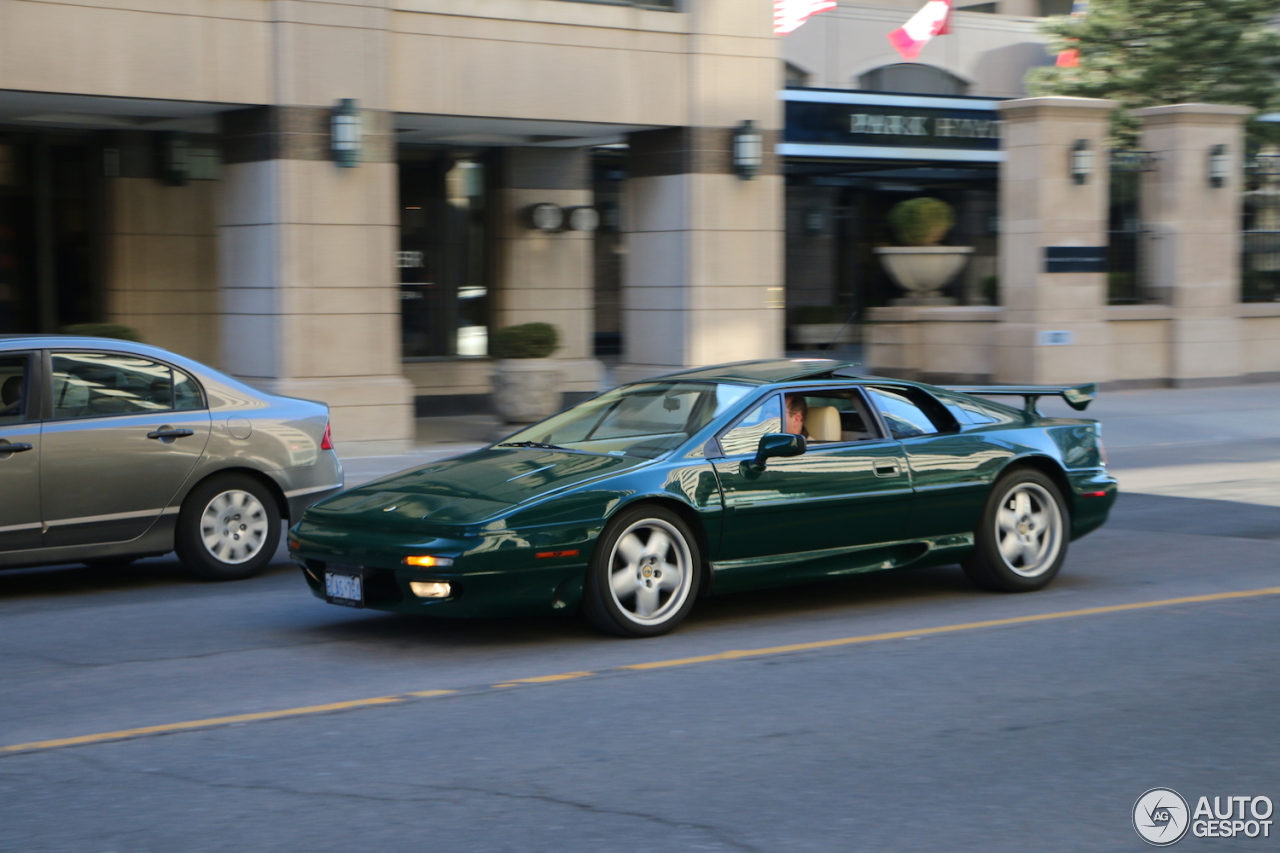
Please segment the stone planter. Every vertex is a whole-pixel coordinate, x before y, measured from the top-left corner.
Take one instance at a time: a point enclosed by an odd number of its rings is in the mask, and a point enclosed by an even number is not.
[[[795,345],[805,347],[824,347],[829,344],[846,345],[858,342],[860,327],[854,323],[823,323],[819,324],[797,324],[790,327],[790,338]]]
[[[540,421],[556,413],[562,407],[560,390],[561,376],[555,359],[547,358],[531,359],[501,359],[493,361],[494,371],[492,376],[494,408],[506,423],[524,424]]]
[[[938,291],[953,279],[963,268],[975,250],[971,247],[941,246],[919,246],[915,247],[879,247],[874,250],[892,279],[908,293],[907,297],[892,302],[897,305],[953,305],[956,300],[938,295]]]

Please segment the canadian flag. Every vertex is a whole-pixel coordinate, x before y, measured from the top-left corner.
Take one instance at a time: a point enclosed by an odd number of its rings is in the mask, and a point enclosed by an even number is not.
[[[893,46],[906,61],[914,61],[925,45],[936,35],[944,35],[948,33],[952,4],[951,0],[929,0],[906,24],[890,33],[887,37]]]
[[[774,0],[774,35],[786,35],[798,29],[808,18],[817,13],[836,8],[838,4],[835,0]]]

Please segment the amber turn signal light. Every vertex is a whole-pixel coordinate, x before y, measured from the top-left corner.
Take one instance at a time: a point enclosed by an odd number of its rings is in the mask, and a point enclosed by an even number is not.
[[[408,556],[403,559],[403,563],[407,565],[424,568],[445,567],[451,566],[453,562],[452,558],[431,556]]]

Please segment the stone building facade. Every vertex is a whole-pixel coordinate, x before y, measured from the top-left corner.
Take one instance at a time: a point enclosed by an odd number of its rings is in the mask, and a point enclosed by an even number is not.
[[[411,440],[413,415],[465,410],[490,390],[485,340],[491,328],[532,321],[550,321],[561,333],[562,390],[571,395],[598,392],[602,375],[593,344],[593,235],[586,231],[533,229],[524,214],[532,204],[592,205],[592,151],[614,152],[627,163],[620,217],[604,223],[619,235],[625,281],[618,318],[627,331],[617,376],[640,375],[711,361],[774,356],[781,352],[781,178],[769,145],[757,178],[743,181],[729,156],[734,129],[749,120],[770,141],[778,135],[781,67],[769,4],[719,0],[594,3],[563,0],[95,0],[74,4],[33,0],[0,0],[0,248],[13,270],[0,280],[0,332],[51,330],[76,322],[111,321],[135,327],[146,340],[194,356],[268,389],[329,402],[334,430],[349,451],[396,450]],[[343,99],[353,99],[362,130],[357,164],[347,169],[333,159],[332,120]]]

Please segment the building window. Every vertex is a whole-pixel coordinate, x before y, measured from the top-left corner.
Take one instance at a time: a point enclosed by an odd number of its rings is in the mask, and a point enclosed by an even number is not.
[[[964,80],[940,68],[916,63],[899,63],[876,68],[859,76],[859,88],[869,91],[929,95],[958,96],[967,94],[968,85]]]
[[[789,62],[785,62],[785,86],[789,88],[809,87],[812,75]]]
[[[1043,17],[1059,15],[1068,15],[1072,13],[1073,9],[1073,0],[1039,0],[1039,15]]]
[[[468,152],[402,149],[399,158],[400,242],[397,260],[400,276],[402,351],[404,358],[486,356],[489,321],[488,273],[485,263],[486,171],[483,159]]]

